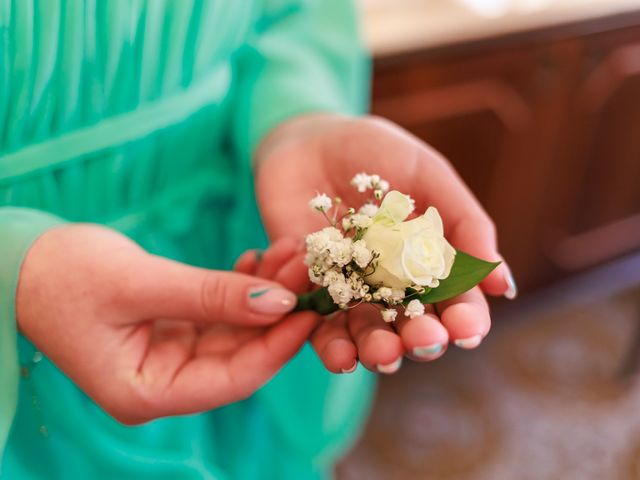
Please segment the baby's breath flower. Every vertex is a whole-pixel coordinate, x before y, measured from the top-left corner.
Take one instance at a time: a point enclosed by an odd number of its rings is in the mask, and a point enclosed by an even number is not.
[[[315,269],[312,267],[308,269],[308,272],[309,278],[311,282],[317,285],[323,285],[323,278],[322,274],[318,273],[317,269]]]
[[[405,291],[402,289],[397,288],[393,288],[389,299],[392,303],[400,303],[404,300],[405,296]]]
[[[329,246],[329,256],[332,262],[339,267],[343,267],[352,261],[352,240],[349,238],[343,238],[338,241],[332,241]]]
[[[353,296],[353,291],[345,280],[335,282],[328,286],[328,292],[332,298],[335,303],[339,305],[346,305],[352,300]]]
[[[351,181],[351,185],[355,186],[360,193],[364,193],[367,189],[371,188],[371,176],[363,172],[355,175]]]
[[[309,201],[309,206],[311,209],[326,213],[332,206],[332,199],[323,193],[317,195]]]
[[[352,215],[350,219],[352,225],[358,228],[363,229],[367,228],[372,225],[373,221],[371,217],[360,213]]]
[[[369,264],[373,258],[372,252],[367,248],[366,243],[362,240],[358,240],[352,244],[352,257],[355,262],[361,269],[365,269]]]
[[[414,299],[409,302],[405,309],[405,316],[412,318],[418,317],[419,316],[424,315],[425,311],[425,307],[418,299]]]
[[[353,228],[353,226],[351,222],[351,218],[350,217],[346,217],[342,219],[342,227],[345,232],[347,232]]]
[[[372,203],[366,203],[359,209],[359,213],[370,217],[374,217],[378,211],[378,206]]]
[[[382,192],[386,192],[389,190],[390,186],[389,182],[385,180],[380,180],[377,185],[377,187],[378,189],[384,191]]]
[[[391,300],[391,299],[393,292],[391,288],[387,287],[380,287],[374,292],[373,297],[376,300],[380,300],[387,301]]]
[[[323,277],[322,285],[326,287],[332,284],[341,282],[345,282],[345,278],[341,271],[334,269],[332,269],[324,273],[324,279]]]
[[[397,312],[396,310],[392,309],[385,309],[381,311],[381,315],[383,320],[388,323],[390,323],[396,320]]]

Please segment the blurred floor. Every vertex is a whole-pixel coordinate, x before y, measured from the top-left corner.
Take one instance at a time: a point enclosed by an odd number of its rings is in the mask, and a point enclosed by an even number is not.
[[[568,295],[572,300],[563,301],[561,295],[546,304],[543,297],[501,315],[492,333],[478,350],[469,352],[453,348],[439,361],[423,365],[407,363],[397,375],[381,378],[376,404],[362,440],[338,467],[338,480],[416,479],[425,480],[631,480],[640,479],[640,375],[620,375],[640,323],[640,289],[636,288],[601,299],[586,290]]]

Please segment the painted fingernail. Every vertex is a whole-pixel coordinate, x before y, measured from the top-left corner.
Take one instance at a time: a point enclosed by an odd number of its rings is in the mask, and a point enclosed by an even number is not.
[[[483,339],[482,335],[476,335],[471,337],[463,339],[458,339],[454,341],[454,344],[460,348],[465,349],[473,349],[479,346]]]
[[[412,352],[414,356],[423,359],[434,359],[439,356],[443,349],[443,345],[438,343],[427,346],[417,347],[413,348]]]
[[[349,374],[354,372],[357,368],[358,364],[357,360],[355,360],[353,366],[348,369],[341,369],[341,372],[344,374]]]
[[[250,309],[256,313],[267,314],[281,314],[289,312],[293,310],[297,301],[295,294],[282,288],[264,286],[251,288],[248,293],[248,304]]]
[[[391,374],[394,373],[399,370],[399,369],[402,364],[402,357],[397,358],[394,362],[387,364],[377,364],[377,368],[379,372],[387,374]]]
[[[518,294],[517,284],[516,286],[515,280],[511,272],[507,271],[505,275],[505,280],[508,286],[507,290],[504,294],[505,298],[512,300],[516,298]]]

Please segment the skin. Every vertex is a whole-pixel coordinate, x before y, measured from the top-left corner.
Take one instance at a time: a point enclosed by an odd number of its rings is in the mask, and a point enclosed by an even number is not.
[[[318,321],[314,314],[266,315],[253,313],[247,309],[247,289],[299,282],[288,272],[277,269],[297,247],[295,242],[284,240],[273,246],[259,273],[272,281],[242,274],[199,269],[148,254],[127,238],[114,231],[96,226],[79,224],[59,227],[47,232],[34,243],[23,264],[17,295],[17,317],[19,330],[110,415],[124,424],[138,424],[159,417],[205,411],[248,397],[278,371],[304,344]]]
[[[439,343],[446,346],[450,340],[488,334],[490,324],[489,310],[480,287],[442,304],[418,319],[400,318],[396,325],[383,324],[377,311],[368,305],[324,320],[311,312],[275,315],[256,314],[246,307],[249,288],[282,286],[299,293],[310,287],[300,248],[303,235],[326,225],[307,208],[307,202],[318,190],[345,199],[345,203],[358,205],[362,201],[347,181],[360,170],[378,174],[415,199],[419,210],[435,204],[441,212],[451,244],[484,259],[498,259],[493,224],[448,163],[432,149],[388,122],[374,118],[354,119],[325,115],[300,117],[277,128],[263,143],[257,155],[257,193],[265,224],[275,244],[260,258],[252,251],[240,257],[235,272],[221,272],[196,268],[148,254],[129,239],[110,229],[82,224],[60,226],[45,233],[31,247],[22,266],[16,301],[18,329],[111,416],[126,424],[137,424],[159,417],[204,411],[247,398],[268,380],[309,340],[328,369],[337,373],[352,369],[357,359],[371,371],[405,356],[416,359],[412,348]],[[505,265],[483,282],[482,291],[499,296],[507,290]]]
[[[265,225],[272,239],[293,235],[301,236],[328,225],[321,215],[311,213],[306,202],[318,192],[343,199],[343,205],[358,206],[366,199],[348,183],[359,172],[376,173],[390,182],[392,188],[411,195],[416,202],[416,211],[422,213],[431,205],[438,208],[445,226],[445,235],[454,247],[486,260],[503,260],[498,251],[495,226],[480,204],[445,158],[426,144],[391,122],[376,117],[350,118],[333,115],[312,115],[284,124],[267,138],[257,155],[257,194]],[[448,342],[488,335],[491,323],[489,309],[484,294],[503,296],[508,290],[509,267],[504,263],[477,287],[454,299],[439,304],[426,316],[411,320],[398,315],[399,321],[395,326],[384,324],[375,308],[359,308],[322,323],[310,340],[328,369],[337,373],[351,368],[357,359],[370,369],[376,370],[378,365],[387,365],[406,355],[413,358],[413,348],[441,343],[445,349]]]

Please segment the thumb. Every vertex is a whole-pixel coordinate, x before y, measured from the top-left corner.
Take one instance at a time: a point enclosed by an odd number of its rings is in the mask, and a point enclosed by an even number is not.
[[[152,257],[145,271],[144,287],[134,300],[146,318],[180,319],[206,323],[215,322],[251,326],[265,325],[274,323],[295,308],[297,301],[296,295],[278,283],[245,274],[197,268],[159,257]]]

